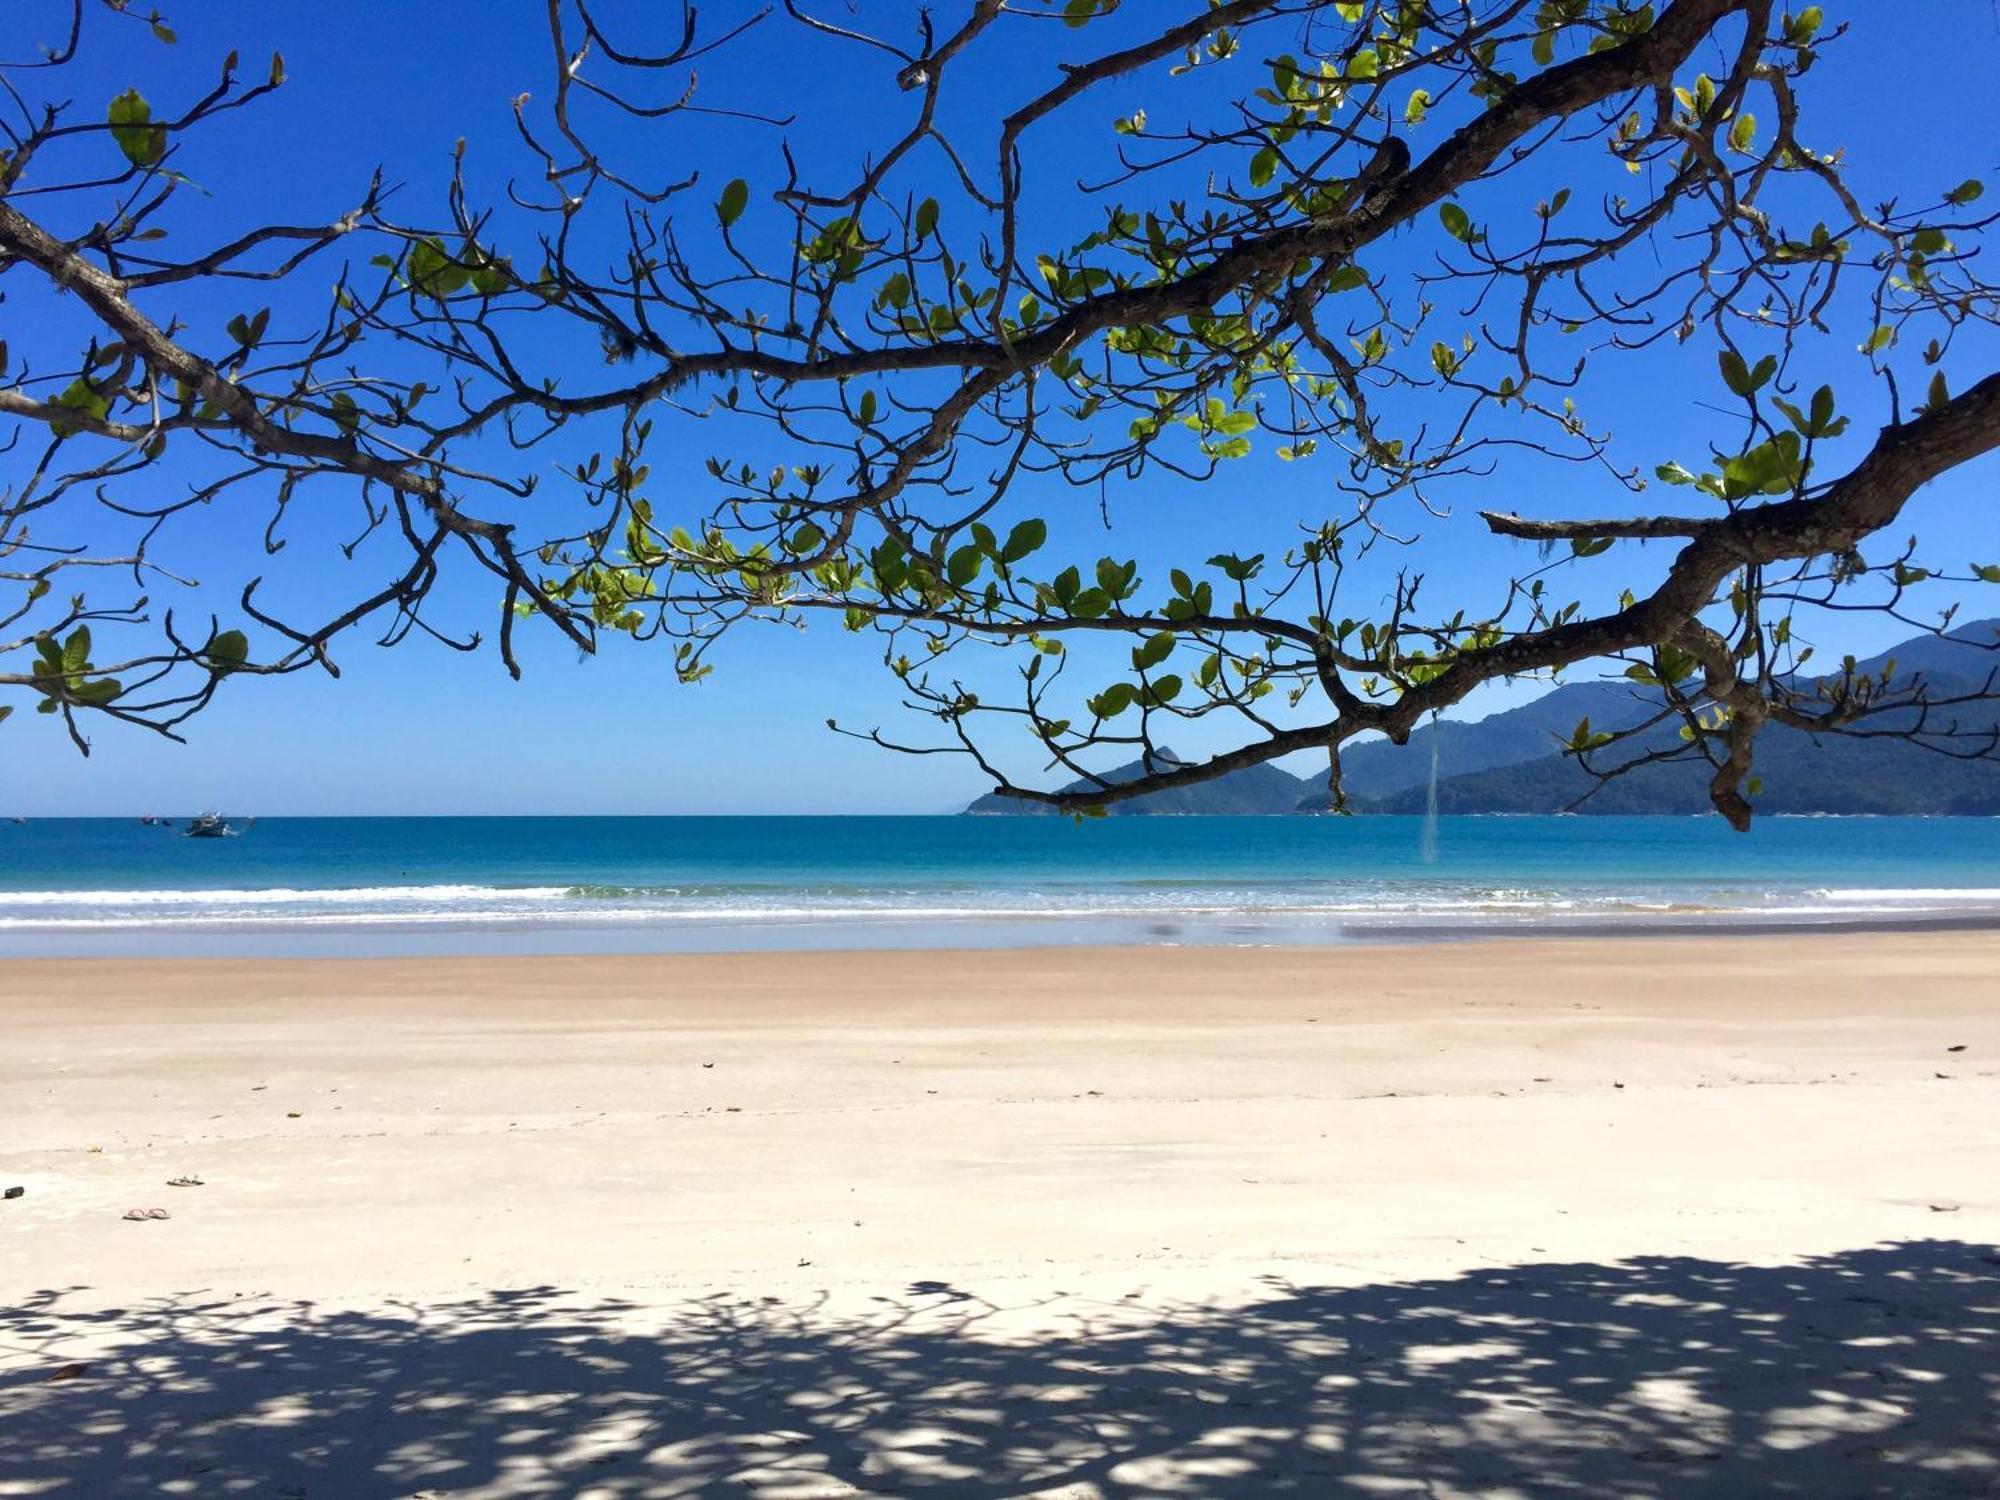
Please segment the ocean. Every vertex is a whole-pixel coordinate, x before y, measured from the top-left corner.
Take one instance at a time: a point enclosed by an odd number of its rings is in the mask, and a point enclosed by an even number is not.
[[[1773,818],[1738,836],[1715,818],[1444,817],[1430,830],[1422,818],[1127,818],[1075,823],[1065,819],[959,817],[267,818],[226,839],[196,839],[133,819],[0,822],[0,955],[80,955],[629,952],[1126,943],[1318,944],[1391,939],[1445,939],[1524,930],[1638,931],[1723,923],[1738,927],[2000,921],[2000,819]]]

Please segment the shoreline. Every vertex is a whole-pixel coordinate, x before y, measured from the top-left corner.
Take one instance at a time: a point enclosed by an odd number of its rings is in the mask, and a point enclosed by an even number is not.
[[[297,922],[0,928],[0,966],[19,962],[116,960],[277,962],[353,958],[389,960],[515,958],[707,957],[830,953],[1013,952],[1079,953],[1110,949],[1334,952],[1499,943],[1668,941],[1724,933],[1738,938],[1978,933],[2000,931],[2000,906],[1958,910],[1773,915],[1743,908],[1697,908],[1674,913],[1470,920],[1297,917],[1279,912],[1190,917],[1160,913],[935,918],[875,915],[723,920],[698,915],[673,920],[570,922],[537,918],[483,925],[476,921]]]
[[[1573,935],[1643,936],[1681,929],[1862,930],[2000,925],[2000,848],[1987,821],[1960,819],[1778,819],[1747,840],[1718,821],[1613,817],[1446,819],[1434,850],[1410,820],[1125,818],[1087,824],[1040,818],[265,819],[240,840],[182,840],[130,825],[85,821],[23,827],[1,849],[0,953],[45,955],[418,954],[788,951],[1146,945],[1310,946]]]

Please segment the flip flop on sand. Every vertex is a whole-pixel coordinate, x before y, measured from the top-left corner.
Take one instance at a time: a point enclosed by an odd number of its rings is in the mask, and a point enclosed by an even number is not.
[[[204,1185],[204,1180],[196,1176],[182,1176],[168,1181],[166,1185],[174,1187],[191,1187]]]
[[[122,1217],[127,1220],[139,1221],[150,1220],[165,1220],[170,1218],[170,1214],[162,1208],[137,1208],[129,1209]]]

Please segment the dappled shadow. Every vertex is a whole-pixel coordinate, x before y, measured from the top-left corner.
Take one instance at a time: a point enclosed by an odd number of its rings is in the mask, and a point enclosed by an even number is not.
[[[1248,1307],[1062,1298],[1034,1309],[997,1308],[966,1287],[924,1280],[856,1315],[823,1302],[722,1296],[656,1309],[536,1288],[366,1312],[195,1296],[95,1312],[54,1291],[0,1314],[0,1493],[100,1497],[167,1493],[356,1500],[385,1496],[1181,1495],[1811,1496],[1968,1496],[2000,1493],[2000,1256],[1990,1247],[1934,1240],[1843,1253],[1773,1270],[1666,1256],[1612,1264],[1530,1264],[1412,1283],[1311,1289],[1271,1280]]]

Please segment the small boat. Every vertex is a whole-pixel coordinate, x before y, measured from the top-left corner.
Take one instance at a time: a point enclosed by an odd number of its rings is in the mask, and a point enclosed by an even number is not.
[[[184,836],[192,838],[218,838],[235,836],[236,832],[220,814],[206,813],[193,818],[184,832]]]

